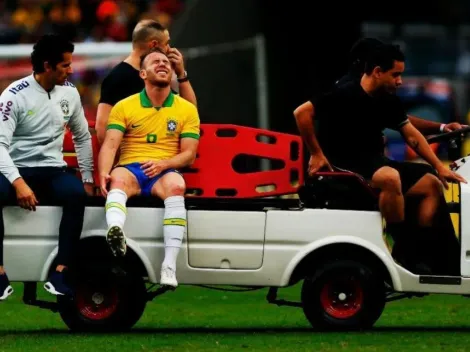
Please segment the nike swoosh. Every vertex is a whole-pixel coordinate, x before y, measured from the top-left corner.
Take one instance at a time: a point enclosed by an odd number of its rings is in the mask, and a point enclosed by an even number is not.
[[[136,125],[132,124],[131,126],[132,128],[136,128],[142,125]]]

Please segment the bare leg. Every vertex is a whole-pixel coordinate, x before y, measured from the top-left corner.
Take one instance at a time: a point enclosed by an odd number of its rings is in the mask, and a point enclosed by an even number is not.
[[[379,208],[387,223],[387,232],[393,237],[394,243],[392,251],[392,256],[404,267],[413,272],[417,272],[421,261],[416,255],[417,245],[416,237],[409,225],[405,223],[405,200],[403,195],[400,175],[398,171],[390,167],[381,167],[373,176],[372,182],[373,186],[381,190],[379,201]]]
[[[379,207],[381,212],[387,223],[400,223],[404,221],[405,215],[404,197],[401,190],[400,174],[395,169],[386,166],[381,168],[375,172],[372,178],[372,186],[381,190],[379,198]]]
[[[420,235],[419,248],[425,258],[426,262],[432,267],[433,274],[442,275],[460,275],[460,246],[455,234],[455,232],[445,199],[443,192],[442,184],[436,176],[429,174],[425,174],[407,193],[407,197],[412,197],[418,200],[417,213],[418,231]]]
[[[436,213],[443,195],[442,185],[438,178],[431,174],[426,174],[412,187],[409,190],[406,194],[406,196],[416,196],[422,198],[418,207],[418,224],[423,227],[431,227],[434,223]]]

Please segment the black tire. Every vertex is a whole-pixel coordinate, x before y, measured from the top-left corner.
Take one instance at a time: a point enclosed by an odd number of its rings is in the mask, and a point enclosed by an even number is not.
[[[359,262],[351,260],[341,260],[324,264],[312,277],[307,277],[303,283],[301,296],[304,314],[313,327],[320,330],[350,330],[367,329],[373,326],[382,313],[385,305],[385,286],[383,278],[369,267]]]
[[[112,267],[108,264],[95,263],[87,268],[81,268],[79,275],[74,276],[73,283],[75,294],[75,299],[68,299],[58,296],[59,312],[64,323],[73,331],[100,332],[123,331],[130,329],[142,316],[147,302],[145,282],[141,277]]]

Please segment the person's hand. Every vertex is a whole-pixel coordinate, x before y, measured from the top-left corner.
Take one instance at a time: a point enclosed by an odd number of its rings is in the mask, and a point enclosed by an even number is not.
[[[144,172],[145,175],[150,178],[154,177],[158,175],[165,170],[169,168],[168,162],[165,160],[161,160],[157,161],[151,161],[141,162],[142,166],[141,167]]]
[[[461,125],[461,124],[457,122],[453,122],[453,123],[446,124],[443,129],[443,133],[446,133],[461,129],[469,126],[465,125]]]
[[[329,171],[333,172],[334,171],[332,167],[323,153],[318,153],[320,154],[312,154],[309,161],[308,166],[308,172],[309,176],[311,176],[322,169],[325,168]]]
[[[443,167],[436,171],[438,171],[438,176],[440,180],[446,189],[450,189],[449,188],[448,182],[458,182],[467,183],[467,181],[460,175],[456,173],[445,167]]]
[[[95,195],[94,184],[90,183],[84,183],[84,187],[85,191],[88,196],[93,196]]]
[[[13,184],[14,188],[15,188],[18,205],[22,208],[29,210],[36,211],[36,205],[39,203],[34,193],[24,180],[21,178],[14,181]]]
[[[185,69],[184,68],[184,62],[182,54],[175,48],[170,48],[168,52],[168,58],[172,65],[177,77],[181,77],[184,73]]]
[[[109,174],[103,173],[104,174],[100,174],[100,183],[101,195],[104,197],[106,197],[108,193],[107,190],[107,186],[110,181],[111,181],[111,177]]]

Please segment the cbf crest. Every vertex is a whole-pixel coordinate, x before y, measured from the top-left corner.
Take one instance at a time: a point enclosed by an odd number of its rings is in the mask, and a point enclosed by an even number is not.
[[[65,99],[62,99],[60,102],[60,106],[62,111],[65,116],[63,117],[68,117],[70,110],[69,106],[69,102]]]
[[[171,135],[175,134],[176,131],[178,126],[178,121],[177,123],[176,119],[170,117],[170,118],[167,119],[167,135]]]

